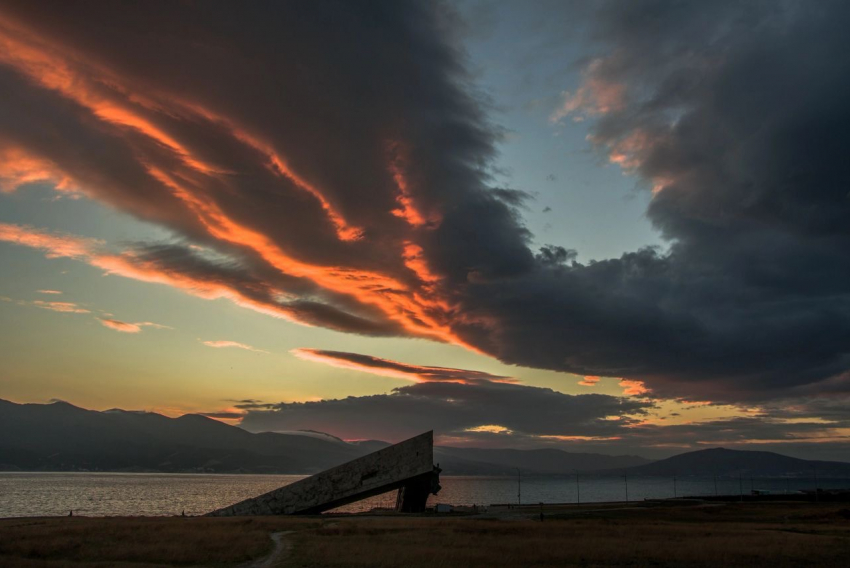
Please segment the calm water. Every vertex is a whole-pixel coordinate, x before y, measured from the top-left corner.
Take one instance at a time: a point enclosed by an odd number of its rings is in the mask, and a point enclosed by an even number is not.
[[[184,511],[188,515],[199,515],[298,480],[304,476],[269,475],[171,474],[69,473],[0,473],[0,517],[25,516],[67,515],[69,510],[81,515],[176,515]],[[581,502],[622,501],[626,499],[626,485],[622,477],[582,476],[577,489],[575,476],[528,476],[521,479],[521,498],[523,503],[575,503],[578,490]],[[441,476],[442,491],[429,499],[429,504],[440,503],[485,505],[517,502],[517,479],[513,477],[473,477]],[[628,498],[632,500],[673,497],[687,495],[715,495],[714,478],[687,477],[674,480],[666,477],[630,477],[628,481]],[[741,481],[737,479],[717,479],[717,493],[722,494],[738,494],[740,490],[761,489],[778,493],[802,489],[850,487],[850,480],[824,479],[746,478]],[[341,508],[346,511],[363,511],[378,506],[395,506],[395,492]]]

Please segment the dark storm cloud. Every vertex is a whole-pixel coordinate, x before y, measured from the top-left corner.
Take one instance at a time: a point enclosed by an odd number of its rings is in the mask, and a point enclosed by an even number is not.
[[[768,416],[784,419],[805,420],[810,419],[820,419],[846,428],[850,427],[850,409],[843,398],[818,398],[803,398],[771,402],[762,406],[763,412]]]
[[[736,400],[850,391],[850,163],[845,158],[850,121],[850,59],[841,55],[850,51],[850,8],[846,3],[700,2],[643,1],[602,3],[591,24],[604,49],[586,65],[584,89],[564,100],[565,113],[584,113],[597,119],[591,139],[616,162],[644,179],[656,193],[647,215],[671,242],[669,254],[647,249],[591,265],[541,270],[511,281],[475,285],[468,293],[467,309],[499,320],[500,340],[471,328],[467,332],[507,362],[644,380],[660,395]]]
[[[323,400],[317,402],[235,405],[246,410],[240,426],[251,431],[286,431],[304,429],[326,432],[348,439],[370,438],[397,441],[433,427],[441,444],[486,447],[556,447],[574,451],[635,452],[654,457],[717,446],[784,452],[803,457],[827,456],[845,461],[850,442],[850,414],[841,402],[824,399],[796,400],[759,408],[750,408],[741,416],[668,424],[666,418],[680,415],[672,412],[665,418],[663,410],[652,401],[597,394],[585,395],[566,395],[549,389],[481,380],[464,383],[438,380],[398,388],[387,394]]]
[[[236,408],[243,410],[272,409],[276,407],[275,403],[249,402],[245,403],[239,403],[232,405]]]
[[[491,188],[497,130],[487,121],[452,38],[460,31],[439,4],[403,2],[282,2],[128,3],[5,2],[0,10],[0,174],[5,192],[35,180],[52,180],[61,191],[78,191],[173,231],[210,255],[185,245],[143,247],[118,255],[92,251],[88,244],[60,251],[55,237],[21,227],[0,226],[0,238],[80,259],[118,274],[174,285],[206,298],[224,297],[270,314],[354,333],[424,337],[477,349],[514,364],[645,381],[658,395],[733,401],[848,392],[850,377],[850,167],[845,157],[850,120],[849,7],[844,3],[646,1],[573,6],[600,46],[600,55],[585,62],[583,87],[565,99],[553,117],[565,120],[575,112],[594,120],[595,145],[657,192],[647,215],[670,242],[669,252],[647,248],[583,266],[566,246],[552,245],[535,254],[519,213],[525,193]]]
[[[233,407],[240,410],[255,409],[265,409],[274,408],[274,403],[266,403],[257,399],[225,399],[222,401],[226,402],[233,403]]]
[[[469,429],[497,425],[518,434],[545,435],[615,436],[622,432],[623,425],[634,422],[635,418],[605,419],[612,416],[637,415],[652,407],[651,403],[598,394],[580,395],[566,395],[550,389],[486,381],[468,384],[440,381],[419,383],[398,388],[388,394],[300,403],[281,403],[272,411],[249,410],[240,426],[251,431],[306,429],[317,430],[350,439],[370,438],[396,441],[433,428],[438,436],[466,435]]]

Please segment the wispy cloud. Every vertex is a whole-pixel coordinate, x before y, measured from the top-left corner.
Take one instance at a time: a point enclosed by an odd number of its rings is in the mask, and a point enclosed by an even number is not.
[[[138,322],[134,323],[126,322],[114,319],[104,318],[98,318],[102,325],[116,331],[127,333],[137,333],[141,332],[143,327],[151,327],[157,329],[173,329],[171,327],[151,322]]]
[[[91,310],[83,307],[74,302],[66,301],[52,301],[36,300],[32,301],[22,300],[17,300],[3,296],[0,300],[14,303],[23,306],[31,306],[61,313],[86,314],[92,314]],[[113,330],[125,333],[140,333],[144,327],[148,327],[156,329],[174,329],[169,326],[148,321],[138,322],[127,322],[107,317],[97,317],[97,320],[104,326]],[[61,292],[48,290],[46,291],[39,290],[38,292],[49,294],[61,294]],[[99,310],[101,314],[112,315],[100,310]]]
[[[582,380],[578,382],[579,385],[586,386],[594,386],[600,381],[600,377],[596,376],[584,376]]]
[[[321,302],[299,299],[284,291],[283,285],[304,287],[304,283],[284,276],[274,277],[264,273],[262,278],[237,264],[208,257],[195,245],[163,244],[144,245],[117,253],[109,249],[104,242],[79,236],[52,232],[23,225],[0,223],[0,241],[6,241],[43,250],[47,258],[73,258],[103,270],[106,275],[116,275],[145,282],[169,285],[181,289],[194,296],[209,300],[225,298],[240,306],[271,316],[310,325],[319,325],[337,330],[377,336],[398,335],[403,332],[395,323],[378,321]]]
[[[643,381],[625,379],[621,379],[618,384],[624,389],[622,394],[632,396],[641,396],[649,393],[650,392]]]
[[[74,302],[47,301],[39,300],[29,301],[16,299],[4,296],[0,296],[0,300],[12,303],[22,306],[31,306],[62,313],[72,313],[81,314],[92,313],[89,309],[84,308]]]
[[[90,313],[90,310],[81,307],[77,304],[73,302],[65,302],[43,301],[37,300],[28,303],[37,307],[63,313],[77,313],[79,314]]]
[[[103,241],[59,233],[53,233],[39,230],[29,226],[4,223],[0,223],[0,240],[43,250],[48,258],[58,258],[62,257],[77,258],[84,258],[91,255],[91,251],[104,245]]]
[[[146,322],[137,322],[136,325],[143,327],[150,327],[156,329],[174,329],[173,327],[152,322],[144,321]]]
[[[291,351],[296,357],[333,366],[419,382],[436,382],[440,381],[459,382],[517,382],[513,378],[484,372],[464,369],[417,365],[355,353],[316,349],[306,348],[298,348]]]
[[[141,327],[135,324],[112,319],[98,318],[102,325],[109,328],[120,332],[131,333],[138,333],[141,331]]]
[[[550,115],[550,122],[556,123],[573,114],[573,120],[580,122],[587,116],[602,115],[618,111],[624,108],[626,103],[625,99],[627,91],[625,85],[607,79],[596,70],[604,64],[602,60],[597,59],[590,62],[584,72],[584,84],[573,93],[567,92],[562,92],[562,100],[559,105]]]
[[[227,340],[212,340],[208,341],[201,341],[204,345],[215,348],[235,348],[259,353],[268,354],[269,352],[243,343]]]
[[[225,399],[225,402],[229,402],[234,403],[233,408],[241,411],[263,409],[271,409],[276,407],[276,403],[269,403],[256,399]]]

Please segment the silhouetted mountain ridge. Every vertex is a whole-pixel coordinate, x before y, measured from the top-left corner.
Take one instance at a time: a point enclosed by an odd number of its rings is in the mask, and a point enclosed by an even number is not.
[[[0,465],[8,469],[36,470],[167,471],[194,471],[276,473],[312,473],[363,455],[372,450],[352,444],[342,444],[317,437],[270,433],[256,434],[198,415],[188,415],[172,418],[154,413],[115,411],[91,411],[60,402],[45,405],[13,403],[0,400]]]
[[[710,448],[681,454],[643,465],[620,469],[615,472],[633,475],[666,476],[675,475],[730,476],[757,477],[776,476],[815,477],[850,477],[850,463],[830,461],[806,460],[766,451],[748,451],[719,448]]]

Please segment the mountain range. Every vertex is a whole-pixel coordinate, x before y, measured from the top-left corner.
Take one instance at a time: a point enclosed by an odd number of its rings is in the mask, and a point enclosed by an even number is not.
[[[122,471],[311,474],[359,457],[389,445],[379,440],[349,442],[317,432],[254,433],[193,413],[173,419],[156,413],[120,410],[92,411],[63,402],[47,404],[21,404],[0,400],[0,471]],[[518,468],[525,474],[566,474],[578,471],[638,475],[807,475],[850,477],[850,463],[807,461],[772,453],[714,449],[690,452],[653,462],[639,456],[568,452],[558,449],[491,449],[436,446],[434,458],[446,475],[513,475]]]
[[[711,448],[681,454],[647,464],[620,469],[617,473],[639,476],[704,475],[756,477],[775,476],[850,478],[850,463],[842,462],[799,459],[772,452],[731,450],[723,448]]]

